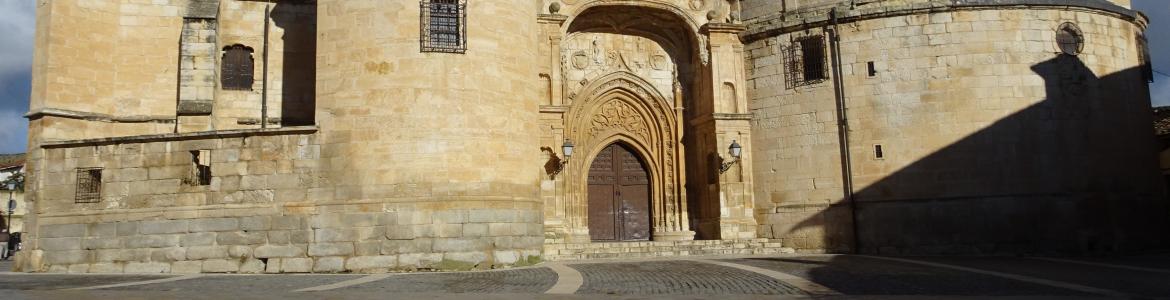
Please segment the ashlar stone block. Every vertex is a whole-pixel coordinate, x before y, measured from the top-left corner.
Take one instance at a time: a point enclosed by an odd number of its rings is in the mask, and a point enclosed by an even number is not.
[[[306,252],[304,246],[280,245],[266,245],[255,248],[254,256],[258,258],[283,258],[300,257],[304,256]]]
[[[346,260],[342,257],[322,257],[316,259],[313,265],[313,272],[340,272],[344,271],[344,262]]]
[[[189,230],[192,232],[207,232],[230,231],[234,231],[240,229],[238,218],[209,218],[207,219],[199,219],[191,220],[189,224]]]
[[[281,259],[280,261],[281,271],[287,273],[308,273],[314,271],[314,260],[311,258],[288,258],[286,259]]]
[[[216,240],[219,245],[258,245],[266,243],[267,235],[265,232],[240,232],[222,232],[217,235]]]
[[[161,234],[184,233],[188,232],[188,220],[164,220],[162,221],[144,221],[140,223],[139,233],[144,234]]]
[[[39,236],[43,238],[66,237],[82,237],[86,235],[87,226],[84,224],[60,224],[56,225],[45,225],[40,227]]]
[[[240,269],[240,262],[237,260],[213,259],[204,261],[202,267],[202,272],[207,273],[221,273],[238,272]]]
[[[319,243],[311,244],[308,251],[309,255],[314,257],[331,256],[349,256],[354,254],[354,247],[353,243],[343,242],[345,243]]]
[[[171,264],[167,263],[159,262],[130,262],[125,265],[124,270],[125,273],[138,273],[142,274],[153,273],[167,273],[171,271]]]
[[[376,269],[383,270],[394,268],[398,266],[398,257],[393,255],[389,256],[361,256],[349,258],[346,262],[345,268],[352,271],[356,271]]]

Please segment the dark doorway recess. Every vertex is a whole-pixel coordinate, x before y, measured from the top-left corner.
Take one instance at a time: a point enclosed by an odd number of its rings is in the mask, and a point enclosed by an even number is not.
[[[592,241],[645,241],[650,239],[650,207],[649,203],[650,187],[649,173],[641,159],[627,146],[615,143],[608,146],[597,155],[590,167],[588,178],[588,196],[589,230]]]

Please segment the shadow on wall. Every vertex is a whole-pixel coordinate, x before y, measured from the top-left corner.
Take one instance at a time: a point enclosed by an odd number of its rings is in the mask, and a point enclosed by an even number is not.
[[[315,124],[315,100],[317,3],[313,0],[300,0],[298,1],[282,1],[277,3],[271,13],[274,25],[282,29],[284,33],[282,38],[284,43],[283,56],[283,82],[281,86],[283,97],[280,114],[282,126],[299,126]]]
[[[857,226],[853,227],[847,200],[795,225],[794,230],[821,229],[824,233],[824,247],[831,252],[849,252],[857,245],[860,253],[903,255],[932,254],[1100,254],[1132,252],[1166,247],[1170,210],[1158,171],[1147,88],[1139,67],[1099,78],[1076,57],[1063,55],[1032,66],[1032,70],[1045,80],[1046,99],[1000,120],[855,192]],[[984,99],[945,100],[941,101],[989,101]],[[914,145],[886,145],[888,149]],[[949,111],[951,118],[965,112]],[[946,132],[942,127],[929,132]],[[853,228],[859,233],[854,241]]]

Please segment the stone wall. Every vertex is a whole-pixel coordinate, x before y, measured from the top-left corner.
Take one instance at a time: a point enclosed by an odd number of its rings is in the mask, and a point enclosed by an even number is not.
[[[1146,85],[1140,74],[1136,34],[1144,29],[1144,21],[1126,10],[1054,9],[1043,7],[1004,11],[988,7],[868,18],[860,11],[841,11],[842,19],[856,20],[841,25],[840,58],[847,116],[850,169],[854,205],[846,198],[833,80],[787,89],[783,49],[798,37],[822,34],[828,26],[825,11],[790,16],[786,21],[764,20],[747,33],[755,143],[757,212],[763,237],[784,239],[785,245],[809,251],[850,251],[857,247],[865,253],[993,253],[1125,251],[1152,247],[1156,228],[1164,228],[1167,206],[1155,167]],[[1075,22],[1085,35],[1084,52],[1077,56],[1056,55],[1055,29],[1063,22]],[[767,33],[801,21],[816,25],[788,33]],[[876,146],[882,145],[882,158],[876,155]]]
[[[169,131],[173,126],[156,126],[142,122],[174,119],[177,88],[178,39],[182,29],[181,4],[174,1],[158,4],[136,4],[123,1],[42,1],[37,10],[38,18],[35,48],[33,91],[30,102],[30,112],[36,117],[48,110],[63,110],[82,113],[89,117],[99,119],[105,118],[106,122],[76,122],[65,120],[41,124],[52,127],[46,129],[43,137],[47,139],[71,139],[163,133]],[[133,119],[126,122],[110,122],[114,115],[122,119]]]
[[[273,273],[328,272],[378,272],[427,269],[466,269],[529,264],[539,260],[540,250],[521,250],[521,245],[538,244],[541,229],[539,212],[453,203],[447,209],[423,208],[416,204],[375,201],[330,202],[336,180],[326,177],[321,142],[313,127],[291,127],[260,131],[235,131],[51,143],[43,151],[44,167],[37,169],[35,185],[37,225],[20,265],[24,271],[119,273],[182,273],[205,272]],[[76,203],[78,169],[102,168],[101,198],[95,203]],[[210,166],[211,179],[208,185],[198,185],[191,151],[201,152],[200,159]]]
[[[39,5],[33,82],[29,117],[54,119],[43,123],[43,140],[65,140],[167,133],[260,128],[265,60],[263,56],[265,8],[272,10],[269,34],[268,113],[270,125],[313,125],[315,110],[315,86],[316,4],[304,2],[221,1],[190,0],[142,1],[65,1],[44,1]],[[220,87],[220,62],[224,47],[240,43],[254,50],[254,88],[246,91],[225,90]]]
[[[275,120],[293,116],[297,122],[318,122],[321,126],[258,129],[260,81],[254,91],[216,91],[212,116],[176,116],[177,73],[150,71],[159,78],[120,77],[124,63],[119,51],[135,48],[140,57],[161,56],[148,67],[127,69],[125,74],[177,65],[183,14],[192,2],[177,0],[139,4],[135,2],[52,1],[40,7],[33,112],[30,116],[29,198],[35,211],[20,267],[27,271],[111,272],[358,272],[422,269],[479,269],[528,264],[541,259],[542,206],[537,198],[540,150],[537,141],[537,91],[533,67],[526,63],[535,52],[535,24],[527,21],[538,9],[529,1],[475,2],[469,6],[467,54],[420,53],[418,4],[387,4],[381,1],[264,2],[224,1],[218,14],[217,47],[238,43],[253,47],[258,81],[262,76],[263,11],[272,8],[269,116]],[[76,203],[78,169],[102,168],[101,198],[95,203]],[[146,103],[133,112],[110,109],[119,94]],[[130,43],[151,34],[171,44],[130,48]],[[208,185],[200,185],[193,150],[212,174]],[[81,61],[82,53],[115,53],[110,60]],[[82,44],[62,38],[78,33],[96,39]],[[332,13],[317,27],[317,5]],[[166,85],[150,90],[125,85]],[[319,95],[328,105],[314,107]],[[72,76],[93,81],[76,83]]]
[[[323,211],[346,213],[372,210],[399,213],[399,221],[419,226],[411,233],[424,242],[432,236],[434,252],[468,267],[517,264],[528,257],[539,258],[543,240],[539,177],[543,164],[539,142],[539,93],[536,63],[536,5],[527,0],[469,1],[466,10],[466,53],[421,52],[420,45],[419,1],[391,2],[372,0],[317,0],[320,12],[317,29],[317,123],[322,127],[323,153],[330,162],[322,168],[334,182],[333,190],[314,198]]]

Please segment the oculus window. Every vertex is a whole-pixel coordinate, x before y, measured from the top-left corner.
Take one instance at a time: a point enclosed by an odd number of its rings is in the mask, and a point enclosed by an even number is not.
[[[1078,26],[1070,22],[1065,22],[1058,27],[1056,34],[1056,41],[1061,52],[1067,55],[1078,55],[1083,51],[1085,39],[1081,30]]]

